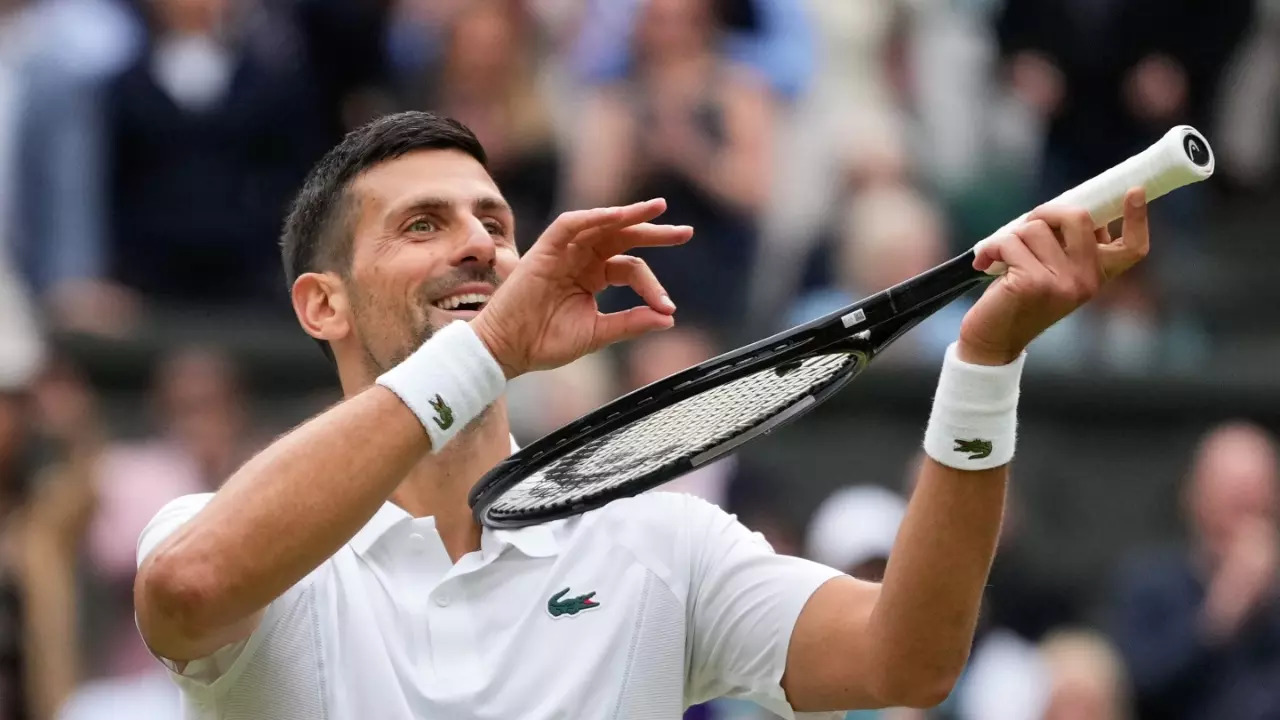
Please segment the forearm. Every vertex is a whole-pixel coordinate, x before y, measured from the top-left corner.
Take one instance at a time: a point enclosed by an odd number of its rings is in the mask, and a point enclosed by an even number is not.
[[[929,677],[947,685],[955,680],[968,658],[1001,524],[1008,473],[1007,467],[978,471],[955,470],[926,457],[922,465],[915,490],[894,545],[878,600],[869,620],[869,635],[883,664],[887,678]]]
[[[962,342],[947,351],[924,441],[925,454],[919,470],[915,489],[894,546],[879,599],[870,619],[872,636],[891,678],[923,676],[948,688],[957,679],[968,657],[1001,526],[1011,457],[1013,453],[1022,360],[1000,351],[987,351]]]
[[[263,608],[332,555],[370,519],[414,465],[430,452],[430,441],[419,420],[401,400],[388,389],[376,385],[316,417],[273,443],[236,472],[202,511],[159,545],[140,568],[138,600],[140,624],[149,641],[156,642],[158,635],[177,634],[174,645],[199,645],[199,636],[230,626]]]

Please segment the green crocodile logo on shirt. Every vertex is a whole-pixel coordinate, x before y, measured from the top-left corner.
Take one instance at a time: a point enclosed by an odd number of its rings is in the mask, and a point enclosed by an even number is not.
[[[436,415],[433,419],[441,430],[447,430],[454,424],[454,415],[452,410],[449,406],[438,393],[435,398],[428,401],[432,408],[436,411]]]
[[[572,616],[584,611],[601,606],[599,602],[592,600],[596,591],[570,598],[564,598],[571,588],[566,587],[554,595],[548,600],[547,607],[549,614],[554,618],[565,616]]]
[[[990,456],[993,450],[993,443],[989,440],[978,439],[968,440],[956,439],[954,449],[956,452],[969,454],[969,459],[972,460],[984,459]]]

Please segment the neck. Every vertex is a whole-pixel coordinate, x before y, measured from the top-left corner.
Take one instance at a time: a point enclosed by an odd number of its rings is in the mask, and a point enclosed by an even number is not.
[[[423,457],[392,494],[390,500],[415,517],[434,517],[437,530],[451,559],[455,562],[464,555],[480,549],[480,527],[475,521],[468,503],[468,494],[482,476],[510,454],[509,425],[505,400],[500,399],[466,429],[457,435],[443,451]]]
[[[505,398],[500,398],[481,415],[455,436],[443,451],[425,455],[404,478],[389,499],[414,517],[434,517],[437,530],[452,561],[457,562],[463,555],[480,549],[480,527],[472,515],[468,501],[468,493],[481,477],[511,453],[510,426]],[[345,396],[349,397],[368,388],[376,380],[361,363],[352,361],[338,363],[340,380]]]

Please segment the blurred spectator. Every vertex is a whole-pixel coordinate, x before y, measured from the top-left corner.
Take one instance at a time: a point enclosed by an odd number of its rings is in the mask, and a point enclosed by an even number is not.
[[[72,566],[86,548],[92,551],[91,524],[101,524],[102,499],[112,497],[96,480],[105,442],[96,400],[79,371],[67,361],[59,357],[40,381],[33,400],[41,428],[48,437],[56,439],[62,448],[62,460],[51,467],[44,485],[62,495],[55,506],[63,508],[55,514],[45,511],[42,525],[63,528],[60,541],[67,577],[64,590],[68,596],[59,607],[59,628],[66,636],[65,645],[75,648],[79,656],[67,670],[90,680],[71,690],[69,682],[40,716],[65,720],[117,717],[123,708],[134,716],[164,720],[177,717],[177,692],[154,662],[148,671],[111,678],[91,678],[102,669],[93,667],[93,652],[80,638],[93,636],[94,621],[102,618],[104,605],[114,607],[113,599],[84,586],[92,586],[94,578],[81,576],[78,603],[74,584],[69,580]],[[89,620],[88,627],[76,627],[76,615]],[[57,519],[74,512],[75,523]],[[46,560],[48,567],[59,567]]]
[[[79,647],[77,642],[74,568],[77,543],[92,502],[88,484],[72,472],[56,475],[42,472],[37,456],[29,387],[0,387],[0,580],[0,716],[21,719],[49,718],[75,686],[79,665]]]
[[[1258,4],[1257,21],[1223,80],[1223,91],[1218,114],[1214,117],[1216,129],[1214,147],[1219,165],[1215,172],[1230,178],[1244,187],[1258,190],[1275,181],[1275,168],[1280,156],[1280,3],[1275,0],[1261,0]]]
[[[38,373],[45,359],[46,349],[33,307],[25,286],[10,266],[7,249],[0,241],[0,387],[22,387]]]
[[[1045,667],[1048,681],[1048,699],[1042,720],[1129,720],[1132,716],[1129,687],[1124,665],[1117,651],[1104,636],[1088,630],[1060,630],[1047,637],[1039,648],[1041,660]]]
[[[1226,0],[1211,6],[1191,0],[1008,0],[998,20],[999,38],[1012,88],[1026,104],[1034,109],[1048,122],[1042,200],[1046,200],[1145,148],[1175,124],[1186,122],[1208,132],[1221,77],[1251,18],[1253,0]]]
[[[1191,545],[1171,552],[1144,554],[1123,565],[1113,619],[1113,633],[1133,680],[1139,714],[1144,720],[1219,718],[1249,720],[1274,717],[1280,701],[1280,582],[1280,536],[1277,531],[1278,458],[1275,440],[1262,428],[1243,422],[1232,422],[1213,428],[1199,444],[1184,493],[1186,514],[1191,527]]]
[[[811,19],[817,63],[812,83],[796,101],[782,110],[776,135],[775,168],[769,203],[762,221],[760,257],[752,282],[752,329],[764,333],[782,320],[786,303],[802,280],[803,260],[821,238],[822,230],[851,185],[862,187],[902,181],[911,169],[909,165],[907,117],[894,81],[900,56],[898,49],[906,0],[847,0],[843,2],[808,0],[803,4]]]
[[[732,60],[752,68],[762,76],[781,97],[794,98],[806,90],[815,67],[812,21],[805,11],[809,9],[803,0],[712,0],[710,7],[724,28],[717,49]],[[638,60],[634,46],[628,42],[637,31],[647,0],[586,0],[578,41],[573,53],[578,78],[590,85],[614,83],[632,72]]]
[[[567,365],[552,370],[536,372],[516,379],[511,384],[507,395],[513,433],[527,443],[575,421],[614,398],[617,393],[617,381],[608,353],[598,353],[585,356]]]
[[[336,144],[346,132],[394,109],[394,104],[390,94],[390,62],[385,45],[389,28],[392,0],[294,0],[286,5],[296,23],[301,37],[301,47],[315,83],[323,134],[327,136],[326,146]]]
[[[1212,136],[1223,74],[1247,31],[1255,0],[1227,0],[1211,5],[1192,0],[1008,0],[996,23],[1011,90],[1044,121],[1046,130],[1036,202],[1044,202],[1147,147],[1176,124],[1189,123]],[[1189,298],[1209,290],[1193,283],[1202,264],[1205,187],[1190,187],[1179,193],[1178,202],[1157,204],[1152,211],[1153,236],[1161,238],[1161,252],[1154,254],[1149,270],[1156,282],[1144,288],[1129,283],[1126,294],[1148,293],[1149,297],[1109,315],[1100,339],[1101,355],[1119,370],[1144,371],[1160,360],[1184,367],[1199,367],[1204,329]],[[1120,351],[1107,358],[1110,340],[1132,338]],[[1160,292],[1176,286],[1178,291]]]
[[[291,195],[328,140],[315,89],[292,23],[254,0],[152,0],[147,7],[150,22],[146,50],[109,87],[107,102],[111,238],[109,248],[111,278],[147,296],[172,302],[245,303],[283,297],[277,243],[280,222]]]
[[[676,251],[663,248],[636,251],[655,269],[685,320],[733,332],[742,325],[750,270],[757,242],[758,216],[768,198],[776,104],[767,86],[752,74],[717,55],[715,39],[720,31],[708,0],[645,0],[634,40],[637,63],[625,82],[592,90],[583,106],[578,141],[569,171],[569,206],[610,206],[644,198],[666,197],[669,207],[662,222],[695,226],[697,239]],[[631,302],[624,289],[604,296],[606,307],[614,308]]]
[[[842,488],[831,495],[816,510],[808,528],[805,544],[807,558],[870,582],[882,582],[899,526],[906,512],[906,501],[896,493],[882,487],[865,485]]]
[[[93,476],[99,502],[87,532],[85,552],[91,569],[88,579],[97,601],[92,609],[101,635],[95,639],[94,674],[109,676],[130,676],[154,669],[154,660],[140,641],[132,616],[132,583],[136,568],[136,541],[144,525],[166,502],[183,495],[215,490],[257,447],[249,432],[244,395],[232,361],[217,351],[184,347],[164,358],[157,369],[152,396],[156,432],[140,441],[119,441],[106,446],[94,462]],[[68,388],[68,392],[89,392],[84,386]]]
[[[430,63],[399,68],[398,86],[404,103],[412,107],[429,109],[463,122],[475,133],[486,149],[490,173],[515,212],[517,239],[520,249],[527,249],[545,227],[555,207],[559,157],[537,39],[537,27],[523,0],[475,0],[455,9],[441,32],[439,56]],[[412,4],[423,0],[406,0]]]
[[[845,214],[832,250],[834,274],[831,286],[813,291],[798,299],[785,320],[788,326],[809,321],[906,280],[944,261],[948,244],[945,220],[935,205],[918,192],[906,186],[894,185],[869,189],[853,198]],[[941,358],[947,346],[957,338],[961,321],[969,305],[967,299],[959,299],[925,320],[896,343],[884,357],[909,358],[930,363]]]
[[[10,355],[0,357],[0,717],[22,720],[50,720],[77,683],[81,665],[76,596],[76,560],[81,538],[94,504],[94,494],[84,460],[92,455],[92,440],[74,431],[75,427],[43,412],[41,367]]]
[[[57,326],[117,335],[133,312],[128,297],[97,281],[104,271],[103,245],[105,188],[103,184],[102,83],[133,57],[141,35],[129,6],[118,0],[41,0],[18,4],[0,23],[0,77],[0,87],[0,146],[0,177],[0,213],[0,238],[6,237],[19,271]],[[12,152],[4,152],[6,137],[12,140]]]

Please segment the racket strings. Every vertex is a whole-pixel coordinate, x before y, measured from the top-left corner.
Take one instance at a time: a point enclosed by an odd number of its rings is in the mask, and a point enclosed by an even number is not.
[[[846,353],[811,357],[783,369],[770,368],[709,389],[601,437],[535,471],[512,487],[490,509],[491,515],[511,515],[575,504],[624,486],[643,482],[645,478],[730,440],[760,425],[853,369],[858,359]]]

